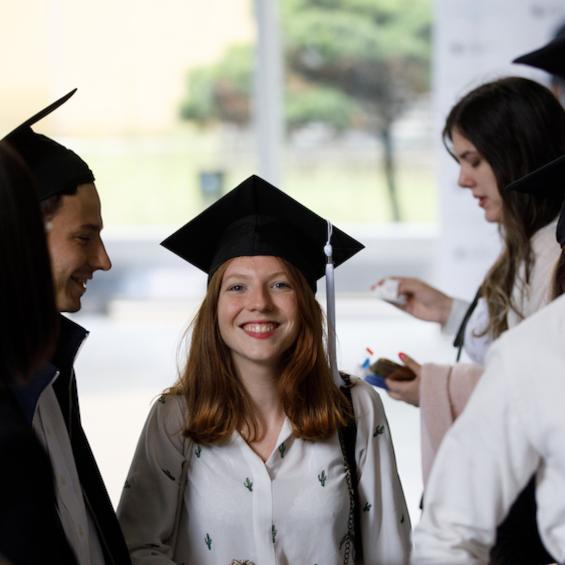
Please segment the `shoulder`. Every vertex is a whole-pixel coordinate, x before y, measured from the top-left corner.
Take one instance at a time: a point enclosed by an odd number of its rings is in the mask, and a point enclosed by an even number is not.
[[[379,465],[371,457],[378,453],[388,461],[391,454],[392,437],[382,401],[379,392],[365,381],[358,379],[353,380],[352,395],[356,428],[356,450],[357,464],[361,468],[369,461],[373,461],[370,466]]]
[[[358,428],[364,424],[371,424],[376,421],[384,420],[384,407],[380,396],[373,386],[360,379],[352,379],[353,386],[351,387],[353,406],[356,421]]]
[[[501,336],[494,346],[486,362],[502,362],[510,369],[515,369],[516,376],[528,373],[530,379],[540,372],[541,368],[551,360],[557,364],[561,363],[565,364],[565,351],[562,346],[565,339],[565,296],[562,296],[543,308],[527,319]]]
[[[186,405],[183,397],[179,395],[167,394],[162,394],[154,403],[149,413],[144,430],[145,435],[166,438],[181,452],[184,439],[183,433],[186,419]]]
[[[555,237],[557,221],[554,221],[539,229],[531,238],[531,245],[536,261],[541,261],[546,260],[552,262],[558,259],[561,253],[561,248]]]
[[[11,444],[17,445],[21,440],[34,437],[30,427],[24,419],[15,399],[10,391],[2,387],[0,390],[0,445],[4,447]]]
[[[507,348],[514,347],[518,345],[536,345],[547,344],[551,346],[554,344],[562,343],[565,336],[565,296],[561,296],[540,310],[516,327],[505,333],[497,342],[497,348]],[[523,354],[530,354],[532,351],[522,351]]]

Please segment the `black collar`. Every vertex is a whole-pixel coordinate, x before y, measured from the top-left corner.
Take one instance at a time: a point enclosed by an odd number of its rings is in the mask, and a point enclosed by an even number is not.
[[[59,332],[59,337],[54,355],[52,356],[51,363],[61,372],[67,372],[72,368],[79,349],[89,333],[86,329],[63,315],[59,315],[59,321],[60,325]]]
[[[59,314],[60,331],[56,349],[52,359],[36,371],[29,383],[25,384],[16,384],[12,386],[13,392],[22,410],[27,421],[31,424],[39,398],[46,387],[61,373],[68,374],[72,368],[79,349],[89,332],[81,326],[64,316]]]

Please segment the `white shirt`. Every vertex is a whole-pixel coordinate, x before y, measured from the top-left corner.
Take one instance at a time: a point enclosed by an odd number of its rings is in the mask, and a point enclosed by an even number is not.
[[[512,303],[516,305],[523,318],[512,309],[508,312],[507,321],[509,329],[513,327],[536,312],[551,301],[551,284],[556,263],[561,253],[561,248],[555,238],[555,233],[557,221],[553,221],[536,232],[531,239],[531,244],[534,260],[530,274],[529,284],[525,285],[525,264],[520,265],[512,291]],[[464,350],[472,361],[480,365],[484,365],[486,355],[493,340],[491,335],[483,334],[489,323],[489,316],[486,301],[481,297],[465,328],[464,345]],[[470,303],[455,298],[448,319],[443,328],[444,332],[450,334],[455,334],[461,323]]]
[[[105,562],[99,538],[90,514],[86,507],[68,433],[60,407],[51,383],[41,394],[33,419],[33,427],[39,439],[49,455],[54,474],[58,513],[67,539],[74,551],[80,565],[104,565]]]
[[[505,335],[494,345],[488,357],[486,370],[465,410],[445,437],[433,467],[425,500],[423,518],[415,531],[413,564],[458,564],[487,563],[489,551],[495,540],[496,527],[535,471],[536,478],[537,519],[541,537],[549,552],[560,562],[565,562],[565,412],[563,405],[565,394],[565,297],[561,297]]]
[[[163,397],[152,408],[139,442],[118,510],[118,514],[134,564],[190,563],[227,565],[236,560],[262,565],[337,565],[343,563],[344,537],[347,532],[349,501],[342,454],[337,434],[325,441],[309,442],[293,437],[289,422],[285,421],[273,452],[265,464],[237,432],[226,444],[214,446],[189,445],[190,458],[176,550],[170,547],[178,494],[178,482],[183,457],[183,443],[180,434],[184,421],[184,402],[181,397]],[[364,560],[365,564],[397,565],[407,562],[410,544],[410,521],[397,471],[390,434],[380,396],[365,382],[357,382],[352,391],[357,426],[356,457],[358,468]]]

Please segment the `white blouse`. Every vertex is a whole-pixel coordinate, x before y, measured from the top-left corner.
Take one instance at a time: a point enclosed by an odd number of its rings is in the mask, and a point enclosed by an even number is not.
[[[141,435],[119,506],[118,514],[134,564],[161,564],[170,563],[226,565],[240,563],[259,565],[334,565],[343,564],[349,513],[349,498],[343,457],[337,433],[325,441],[310,442],[293,437],[289,421],[285,420],[273,452],[264,463],[237,432],[223,445],[203,446],[182,439],[185,407],[182,397],[163,397],[153,406]],[[358,468],[364,564],[407,564],[410,546],[410,521],[397,471],[390,431],[378,392],[360,380],[351,390],[357,426],[356,457]],[[178,504],[181,467],[187,451],[188,471],[182,504]],[[178,536],[174,532],[175,514],[179,511]]]
[[[434,565],[481,564],[488,562],[490,549],[495,541],[496,528],[534,472],[536,477],[537,520],[541,537],[546,547],[559,563],[565,563],[565,415],[562,405],[565,394],[565,295],[500,338],[489,353],[486,369],[465,410],[445,437],[433,467],[425,498],[424,510],[421,522],[415,530],[413,563]]]
[[[515,326],[547,304],[551,298],[551,289],[554,269],[562,250],[555,238],[556,220],[538,230],[531,238],[531,244],[534,260],[530,275],[530,283],[525,285],[525,264],[520,266],[512,292],[512,300],[522,314],[523,318],[512,310],[508,313],[507,320],[509,329]],[[483,333],[488,325],[489,317],[486,301],[482,297],[471,315],[465,330],[464,343],[464,350],[472,361],[480,365],[484,365],[486,354],[493,340],[491,336]],[[456,333],[470,303],[455,298],[448,320],[444,326],[444,333]]]

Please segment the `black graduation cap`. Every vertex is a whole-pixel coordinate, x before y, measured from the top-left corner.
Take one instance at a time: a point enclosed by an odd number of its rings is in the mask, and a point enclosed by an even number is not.
[[[282,257],[301,270],[315,293],[317,280],[325,275],[326,261],[324,247],[328,239],[328,222],[260,177],[252,175],[162,242],[163,246],[211,276],[220,265],[229,259],[242,256],[268,255]],[[332,226],[331,244],[333,249],[333,260],[335,267],[344,262],[362,249],[363,245],[337,228]]]
[[[560,245],[565,245],[565,155],[562,155],[518,179],[508,185],[505,190],[541,196],[546,196],[552,194],[559,194],[563,200],[556,231],[556,238]]]
[[[63,104],[77,91],[74,89],[25,121],[2,139],[18,152],[30,170],[36,182],[39,197],[40,201],[57,194],[67,194],[74,193],[78,185],[94,182],[94,175],[86,163],[75,153],[47,136],[34,132],[31,127],[33,125]]]
[[[541,69],[547,72],[565,79],[565,29],[563,34],[556,36],[554,39],[544,46],[514,59],[512,62],[528,65],[537,68]]]

